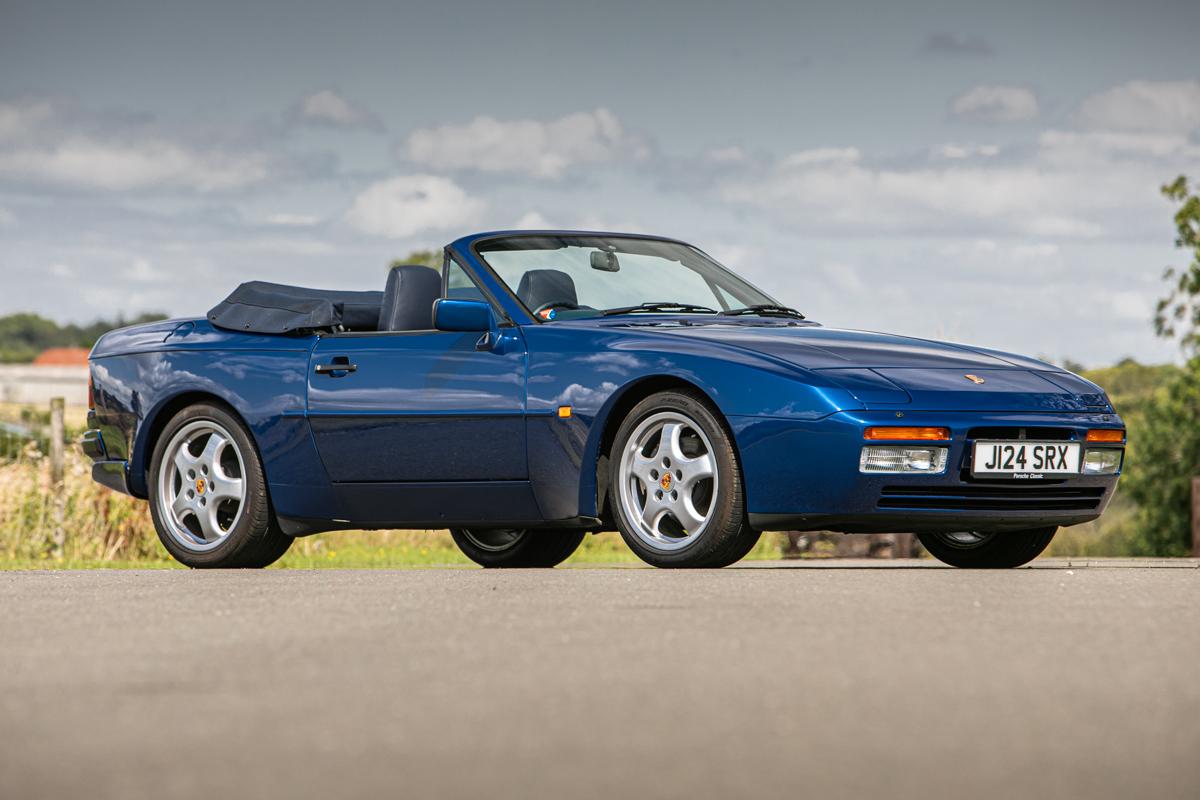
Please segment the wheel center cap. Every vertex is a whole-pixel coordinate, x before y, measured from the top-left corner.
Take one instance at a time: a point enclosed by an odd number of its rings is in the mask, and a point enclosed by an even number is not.
[[[664,492],[670,491],[673,481],[672,475],[668,472],[663,474],[659,482],[661,487]]]
[[[207,486],[207,481],[203,478],[197,478],[195,482],[195,490],[197,495],[202,495],[205,493]]]

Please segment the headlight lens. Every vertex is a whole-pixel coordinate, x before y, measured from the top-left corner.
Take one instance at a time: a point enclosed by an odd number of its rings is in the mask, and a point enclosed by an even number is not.
[[[1119,470],[1122,462],[1123,450],[1112,448],[1104,449],[1090,449],[1086,451],[1082,470],[1083,474],[1113,474]]]
[[[866,473],[912,473],[935,474],[944,472],[948,457],[948,449],[939,447],[875,446],[867,446],[862,449],[860,460],[860,471]]]

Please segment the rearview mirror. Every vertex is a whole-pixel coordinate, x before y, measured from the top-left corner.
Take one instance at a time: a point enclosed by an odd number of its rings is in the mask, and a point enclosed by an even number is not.
[[[620,270],[620,265],[617,256],[613,251],[597,250],[590,253],[590,265],[592,269],[608,272],[616,272]]]
[[[492,327],[492,312],[488,303],[469,300],[437,299],[433,307],[434,327],[439,330],[446,331],[474,332],[489,331]]]

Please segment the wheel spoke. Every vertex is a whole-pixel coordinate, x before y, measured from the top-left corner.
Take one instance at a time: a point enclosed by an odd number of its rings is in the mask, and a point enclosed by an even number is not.
[[[657,457],[647,457],[643,455],[639,449],[635,449],[631,469],[632,473],[641,479],[649,485],[655,483],[655,479],[651,476],[650,472],[658,462]]]
[[[685,532],[689,535],[693,534],[705,524],[706,517],[698,512],[692,503],[689,495],[685,493],[680,495],[678,499],[671,503],[670,510]]]
[[[209,502],[214,503],[228,499],[241,501],[243,497],[243,480],[236,478],[227,478],[223,474],[217,475],[218,470],[213,470],[213,478],[210,483],[211,491]]]
[[[184,442],[179,447],[173,458],[173,462],[182,479],[185,484],[189,483],[188,471],[195,469],[198,464],[198,459],[192,455],[189,449],[190,442]]]
[[[199,458],[200,462],[209,467],[210,473],[214,472],[220,460],[220,454],[228,443],[226,439],[218,433],[214,431],[210,436]]]
[[[186,494],[186,488],[188,484],[185,480],[184,485],[185,491],[181,491],[174,499],[171,505],[171,508],[177,519],[182,520],[184,514],[191,510],[191,506]]]
[[[646,498],[646,502],[641,513],[641,520],[654,535],[659,535],[659,523],[664,509],[656,503],[651,495]]]
[[[213,542],[220,538],[223,534],[217,521],[217,504],[211,502],[197,510],[197,518],[204,536],[205,542]]]
[[[683,427],[681,423],[671,422],[663,426],[657,454],[660,461],[663,457],[670,457],[673,466],[678,460],[686,459],[681,447],[681,438]]]
[[[715,473],[715,466],[711,454],[706,453],[692,459],[685,459],[680,462],[680,469],[683,474],[683,481],[686,486],[692,486],[698,481],[713,477]]]

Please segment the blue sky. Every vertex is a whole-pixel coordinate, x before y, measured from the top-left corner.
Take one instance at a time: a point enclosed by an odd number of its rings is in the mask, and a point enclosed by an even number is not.
[[[1150,320],[1164,266],[1185,263],[1173,246],[1169,207],[1156,188],[1182,171],[1200,177],[1200,3],[1079,3],[452,2],[429,3],[29,3],[4,0],[0,19],[0,313],[29,309],[65,321],[158,309],[174,315],[201,314],[243,279],[258,278],[323,286],[378,287],[389,259],[480,229],[550,225],[658,232],[691,240],[771,292],[826,324],[947,338],[1098,365],[1129,354],[1153,362],[1176,357],[1173,345],[1154,340]]]

